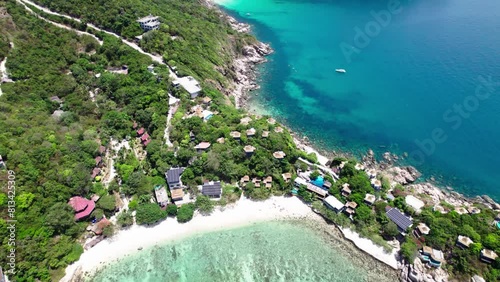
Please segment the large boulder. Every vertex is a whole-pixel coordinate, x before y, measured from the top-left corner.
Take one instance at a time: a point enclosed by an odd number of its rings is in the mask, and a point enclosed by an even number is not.
[[[392,180],[397,183],[404,185],[415,182],[421,175],[421,173],[413,167],[411,166],[407,166],[403,167],[391,167],[388,171],[392,176]]]

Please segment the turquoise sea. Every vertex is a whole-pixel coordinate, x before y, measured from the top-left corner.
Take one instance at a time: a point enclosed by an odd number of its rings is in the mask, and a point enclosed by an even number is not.
[[[95,276],[87,280],[94,282],[148,282],[170,281],[183,282],[204,282],[239,281],[251,282],[263,281],[304,282],[308,281],[349,282],[376,281],[396,281],[395,271],[389,271],[363,253],[357,255],[341,249],[341,244],[302,223],[282,221],[261,223],[235,229],[202,234],[141,251],[106,267]]]
[[[253,100],[254,108],[275,115],[293,129],[302,133],[324,148],[351,152],[359,156],[369,148],[381,153],[388,150],[401,154],[408,153],[406,161],[418,167],[427,178],[433,176],[443,184],[469,195],[487,194],[500,201],[498,182],[500,162],[500,54],[500,16],[500,0],[421,1],[376,0],[370,1],[348,0],[220,0],[219,4],[229,13],[241,21],[250,23],[258,39],[271,44],[275,52],[261,68],[261,88]],[[338,68],[347,69],[345,75],[334,71]]]

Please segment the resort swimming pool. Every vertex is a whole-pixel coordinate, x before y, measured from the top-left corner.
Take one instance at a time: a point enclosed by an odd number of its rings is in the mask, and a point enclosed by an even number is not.
[[[318,176],[315,180],[311,181],[311,183],[321,188],[324,186],[324,177],[320,175],[321,176]]]

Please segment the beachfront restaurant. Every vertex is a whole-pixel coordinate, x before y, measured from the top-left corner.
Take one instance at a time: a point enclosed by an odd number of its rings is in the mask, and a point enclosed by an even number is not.
[[[319,198],[324,199],[328,194],[329,193],[325,190],[314,185],[313,184],[308,182],[305,179],[298,177],[294,180],[294,185],[297,187],[301,187],[299,186],[304,185],[308,191],[315,193]]]
[[[428,263],[430,266],[438,268],[442,266],[440,265],[445,262],[444,257],[442,251],[434,249],[430,247],[426,246],[424,246],[422,250],[421,256],[420,256],[423,261]]]
[[[324,199],[328,194],[328,192],[310,183],[307,183],[306,185],[306,189],[311,192],[315,193],[319,198]]]

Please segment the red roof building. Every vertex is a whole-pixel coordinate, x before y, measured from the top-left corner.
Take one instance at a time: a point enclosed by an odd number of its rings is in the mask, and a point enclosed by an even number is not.
[[[95,165],[98,166],[100,165],[102,161],[102,157],[101,156],[97,156],[95,159]]]
[[[106,147],[101,145],[99,148],[99,152],[102,156],[103,152],[104,154],[106,150]]]
[[[142,134],[141,141],[143,141],[143,142],[148,140],[150,136],[149,136],[147,132],[143,135]]]
[[[145,129],[143,128],[141,128],[138,130],[137,131],[138,136],[141,136],[143,133],[144,135]]]
[[[92,231],[97,235],[101,235],[103,232],[104,228],[105,228],[111,224],[111,222],[105,217],[104,216],[101,220],[92,227]]]
[[[70,198],[68,204],[72,207],[75,212],[75,220],[79,220],[88,216],[91,214],[95,207],[95,205],[94,201],[90,200],[84,198],[79,196],[75,196],[75,197]]]
[[[146,146],[153,140],[149,139],[147,140],[143,143],[144,145],[145,146]]]
[[[100,174],[101,170],[100,168],[96,167],[95,167],[92,172],[91,177],[93,179]]]

